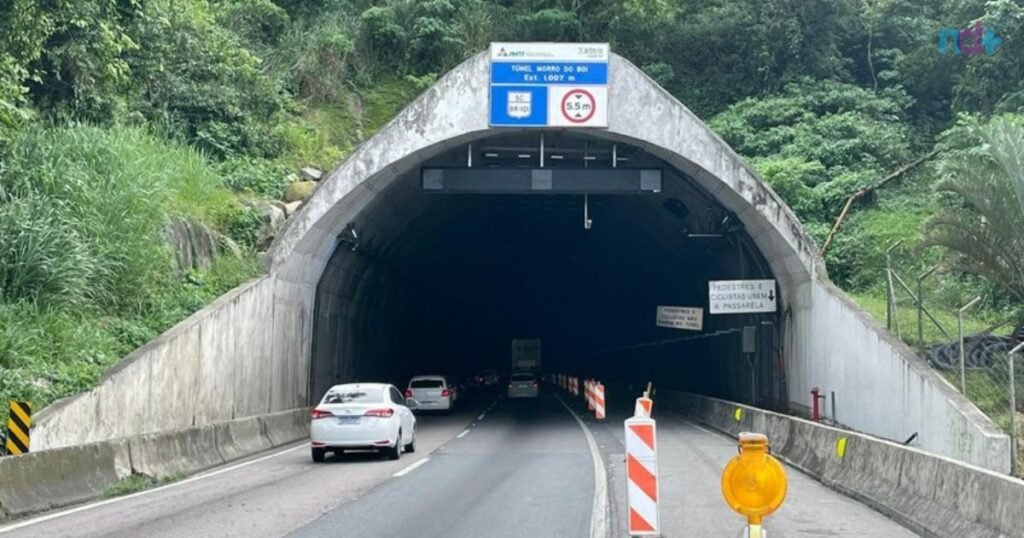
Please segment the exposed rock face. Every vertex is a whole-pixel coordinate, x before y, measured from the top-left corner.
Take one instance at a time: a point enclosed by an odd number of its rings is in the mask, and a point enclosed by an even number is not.
[[[318,169],[310,167],[305,167],[300,170],[302,176],[305,180],[314,181],[318,181],[321,179],[323,172]]]
[[[221,254],[221,247],[225,244],[224,239],[220,234],[198,221],[187,218],[173,218],[167,227],[166,238],[174,254],[174,268],[178,274],[184,274],[191,270],[206,270],[210,268],[214,259]],[[233,249],[227,247],[234,252],[239,252],[236,244]]]
[[[284,197],[284,201],[288,203],[299,201],[304,201],[310,197],[317,184],[315,181],[298,181],[288,185],[285,191]]]
[[[293,202],[285,204],[284,209],[286,217],[290,217],[292,215],[297,212],[304,202],[300,201],[295,201],[297,202]]]
[[[286,218],[286,212],[275,203],[259,201],[257,202],[251,202],[254,207],[258,209],[261,223],[259,238],[256,243],[257,250],[262,251],[269,247]]]

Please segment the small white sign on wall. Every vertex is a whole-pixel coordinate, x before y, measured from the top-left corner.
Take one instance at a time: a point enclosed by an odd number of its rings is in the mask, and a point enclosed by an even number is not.
[[[656,325],[660,327],[672,328],[684,330],[701,331],[703,323],[703,308],[671,306],[657,306]]]

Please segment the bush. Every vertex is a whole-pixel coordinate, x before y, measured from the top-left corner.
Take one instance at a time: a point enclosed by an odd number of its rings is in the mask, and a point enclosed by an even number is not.
[[[225,161],[217,165],[217,169],[223,178],[224,184],[235,192],[256,194],[273,198],[280,198],[289,181],[288,166],[279,162],[263,159],[243,158],[239,157]]]
[[[205,2],[194,1],[181,3],[167,0],[154,0],[146,4],[146,13],[133,32],[137,40],[147,44],[128,58],[135,76],[147,82],[136,100],[135,108],[151,121],[172,126],[187,140],[205,151],[221,157],[242,154],[273,156],[281,152],[280,142],[274,135],[274,128],[282,119],[287,99],[274,80],[262,72],[259,59],[242,45],[232,32],[216,24]]]

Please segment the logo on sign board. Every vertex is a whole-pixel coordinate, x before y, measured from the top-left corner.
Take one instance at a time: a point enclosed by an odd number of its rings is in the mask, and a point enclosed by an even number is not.
[[[596,101],[593,95],[588,91],[581,89],[575,89],[565,94],[562,100],[561,107],[563,116],[569,121],[575,123],[584,123],[590,120],[594,115],[596,111]]]
[[[507,95],[507,113],[510,118],[526,118],[530,116],[531,110],[532,94],[529,92],[509,92]]]

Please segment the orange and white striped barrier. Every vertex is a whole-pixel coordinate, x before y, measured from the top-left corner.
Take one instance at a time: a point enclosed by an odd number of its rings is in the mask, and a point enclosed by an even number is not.
[[[635,405],[634,416],[650,417],[652,412],[653,402],[650,398],[647,397],[646,394],[637,399]]]
[[[594,380],[592,387],[593,388],[592,397],[593,405],[595,413],[595,418],[598,420],[603,420],[606,418],[605,391],[604,385]]]
[[[571,380],[571,391],[574,396],[579,396],[579,387],[578,378],[576,377],[572,377]]]
[[[659,493],[656,448],[656,422],[648,416],[637,415],[625,421],[625,443],[627,458],[628,535],[633,536],[659,536],[659,513],[658,505]],[[640,409],[639,400],[636,407]]]
[[[585,399],[587,406],[588,411],[594,411],[594,402],[593,397],[594,387],[595,381],[588,379],[584,381],[584,393]]]

